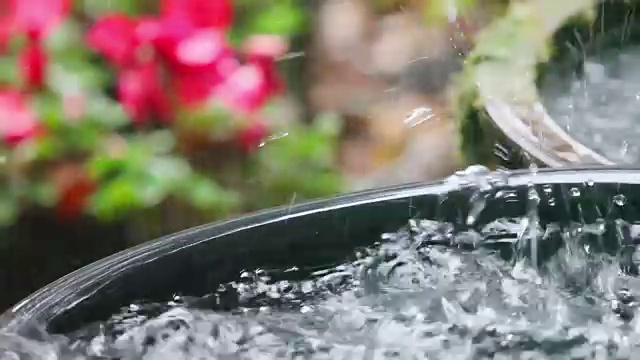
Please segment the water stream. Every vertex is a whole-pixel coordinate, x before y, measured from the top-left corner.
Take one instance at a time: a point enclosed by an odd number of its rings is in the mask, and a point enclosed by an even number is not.
[[[209,297],[221,305],[231,297],[240,304],[229,311],[213,311],[196,305],[202,300],[178,297],[161,304],[132,304],[103,323],[92,324],[72,334],[52,335],[36,331],[30,337],[0,332],[0,360],[27,359],[312,359],[631,359],[640,358],[640,320],[637,297],[640,292],[640,278],[636,277],[639,258],[635,244],[640,227],[604,214],[593,223],[575,222],[541,225],[537,210],[542,201],[553,207],[556,201],[549,186],[528,186],[525,216],[495,219],[473,230],[460,231],[456,224],[427,219],[410,219],[406,227],[372,240],[369,247],[356,249],[341,265],[316,271],[304,280],[277,280],[267,271],[256,269],[239,274],[235,281],[223,285]],[[460,187],[473,187],[476,192],[471,198],[470,211],[464,222],[473,226],[484,210],[490,195],[509,202],[516,196],[508,189],[486,193],[504,184],[506,173],[490,173],[486,168],[475,166],[455,174],[448,180]],[[608,235],[619,242],[616,251],[603,251],[598,244]],[[613,206],[625,206],[626,198],[620,193],[611,199]],[[569,196],[580,197],[580,188],[569,188]],[[512,250],[515,256],[501,256],[503,249]]]

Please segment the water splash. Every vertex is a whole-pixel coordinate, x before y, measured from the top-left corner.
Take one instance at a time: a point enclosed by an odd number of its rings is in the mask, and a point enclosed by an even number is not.
[[[508,174],[474,166],[458,173],[448,180],[471,192],[468,217],[459,223],[426,219],[410,219],[406,227],[371,240],[371,245],[346,254],[344,263],[304,274],[302,266],[277,271],[258,269],[243,272],[205,298],[214,302],[177,295],[162,304],[137,303],[125,308],[103,323],[90,325],[76,333],[59,336],[40,334],[38,339],[10,334],[0,334],[0,359],[28,358],[43,359],[115,358],[125,359],[276,359],[416,359],[447,358],[474,359],[497,358],[629,358],[640,349],[639,280],[637,273],[640,256],[637,245],[640,234],[640,226],[620,219],[613,210],[591,222],[542,223],[538,211],[556,192],[555,186],[526,184],[524,194],[509,186]],[[494,219],[484,224],[478,216],[490,200],[507,206],[511,201],[524,201],[524,212],[518,216]],[[574,186],[564,189],[569,198],[579,202],[596,185],[587,180],[585,188]],[[618,241],[614,253],[603,252],[594,236],[604,242]],[[615,207],[629,206],[624,194],[614,194],[609,201]]]

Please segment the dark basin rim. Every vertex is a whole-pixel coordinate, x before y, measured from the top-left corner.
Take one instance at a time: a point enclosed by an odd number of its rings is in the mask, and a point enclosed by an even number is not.
[[[92,293],[98,290],[113,275],[137,265],[151,261],[164,254],[170,253],[239,231],[270,223],[307,215],[348,207],[407,198],[423,195],[448,193],[457,189],[455,183],[444,181],[429,183],[415,183],[347,194],[331,198],[314,201],[292,206],[267,210],[218,223],[207,224],[160,238],[113,255],[98,261],[69,274],[27,297],[0,317],[0,328],[10,329],[18,327],[29,319],[38,318],[43,314],[54,315],[72,307],[82,299],[69,300],[73,294],[84,288],[96,286]],[[540,169],[534,175],[529,169],[510,172],[508,178],[508,186],[519,186],[531,183],[537,184],[578,183],[582,182],[640,184],[640,168],[634,167],[617,166],[613,167],[582,167],[554,169]]]

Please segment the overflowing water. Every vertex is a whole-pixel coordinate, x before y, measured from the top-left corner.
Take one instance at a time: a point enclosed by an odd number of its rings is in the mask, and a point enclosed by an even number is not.
[[[583,66],[585,70],[569,79],[552,73],[544,83],[541,92],[550,116],[571,135],[584,144],[616,163],[629,164],[640,164],[640,114],[640,47],[627,46],[621,49],[616,48],[588,59]]]
[[[506,202],[518,200],[513,191],[502,187],[507,181],[507,173],[489,173],[486,168],[475,166],[455,174],[449,180],[458,186],[475,188],[464,227],[447,222],[424,219],[410,219],[406,227],[371,240],[371,246],[354,250],[341,265],[320,270],[302,280],[275,280],[270,272],[259,269],[243,272],[208,297],[220,305],[232,298],[235,306],[228,311],[216,311],[195,305],[201,300],[176,296],[165,303],[131,305],[102,323],[90,325],[71,334],[26,336],[0,333],[0,359],[306,359],[636,359],[640,350],[640,320],[637,296],[640,292],[635,241],[640,233],[638,226],[606,214],[592,222],[541,223],[537,213],[539,205],[556,206],[551,186],[527,186],[525,215],[498,219],[480,224],[478,220],[491,196]],[[611,198],[611,206],[626,207],[626,198],[619,193]],[[611,238],[618,242],[614,251],[605,251],[601,241]],[[581,189],[568,189],[569,197],[581,197]],[[301,270],[293,268],[285,271],[292,274]],[[593,187],[594,183],[587,181],[585,187]]]

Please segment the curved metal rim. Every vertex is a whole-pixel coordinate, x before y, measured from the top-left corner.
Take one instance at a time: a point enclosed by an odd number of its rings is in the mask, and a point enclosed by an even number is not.
[[[493,99],[487,101],[485,107],[492,121],[508,139],[522,148],[526,153],[539,162],[551,167],[563,167],[580,163],[584,164],[603,165],[612,166],[616,163],[589,148],[574,138],[561,128],[550,116],[542,104],[538,103],[531,110],[535,112],[535,108],[539,109],[536,117],[528,123],[515,114],[513,107],[506,102]],[[555,139],[561,141],[555,146],[548,146],[546,137],[536,135],[535,127],[539,133],[551,133]],[[565,156],[561,156],[557,148],[571,149],[571,153],[564,153]],[[575,158],[567,159],[567,155]]]
[[[430,194],[438,194],[460,190],[453,182],[442,181],[426,184],[410,184],[348,194],[288,207],[277,208],[256,213],[219,223],[207,224],[164,237],[123,251],[82,268],[44,287],[17,304],[3,315],[4,320],[0,322],[0,329],[14,329],[29,320],[37,318],[46,313],[55,314],[73,306],[78,300],[71,300],[73,295],[81,289],[92,286],[100,287],[101,282],[125,270],[145,262],[151,261],[166,254],[177,251],[239,231],[243,231],[266,224],[336,209]],[[598,183],[617,183],[640,184],[640,168],[618,166],[616,167],[584,167],[556,169],[542,169],[534,174],[527,170],[516,171],[508,175],[508,186],[517,186],[529,184],[576,183],[591,181]]]

